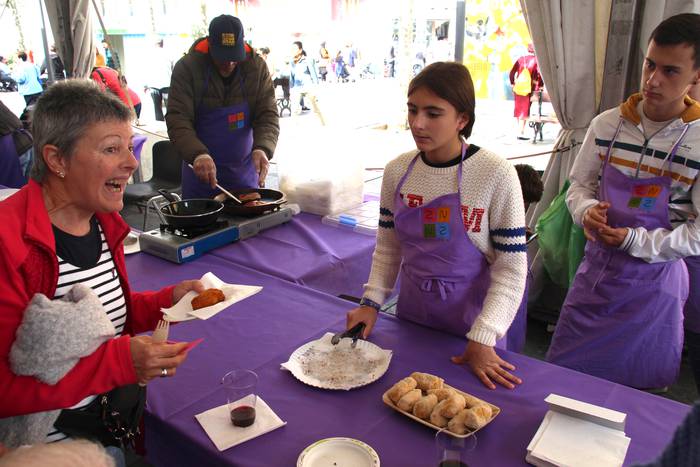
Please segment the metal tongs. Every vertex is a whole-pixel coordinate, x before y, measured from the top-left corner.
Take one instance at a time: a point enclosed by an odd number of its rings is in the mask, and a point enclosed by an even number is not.
[[[365,323],[361,322],[353,327],[341,333],[337,333],[332,337],[331,342],[334,346],[338,344],[342,338],[352,338],[352,342],[351,347],[356,348],[357,340],[361,338],[362,333],[365,327]]]
[[[241,205],[245,204],[242,201],[230,192],[217,183],[216,182],[216,187],[231,199],[237,203],[237,204]],[[188,163],[188,165],[194,172],[194,168],[193,165]]]

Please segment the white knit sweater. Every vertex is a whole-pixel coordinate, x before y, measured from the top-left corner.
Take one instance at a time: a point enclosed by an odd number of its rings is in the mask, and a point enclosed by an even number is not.
[[[471,226],[465,226],[465,230],[471,242],[485,255],[490,266],[491,285],[486,296],[483,308],[467,335],[467,339],[491,346],[506,333],[520,305],[524,291],[527,269],[525,234],[524,205],[519,181],[514,167],[506,160],[484,149],[480,149],[463,162],[462,186],[460,191],[462,208],[468,208],[469,218],[473,208],[485,209],[478,229],[476,225],[476,216]],[[390,295],[396,281],[402,259],[401,247],[394,229],[394,199],[397,186],[418,151],[411,151],[400,156],[388,163],[384,172],[381,193],[379,226],[369,281],[365,286],[364,297],[380,304]],[[441,168],[428,166],[419,157],[401,189],[402,201],[408,206],[417,207],[443,195],[457,192],[457,172],[459,165]]]

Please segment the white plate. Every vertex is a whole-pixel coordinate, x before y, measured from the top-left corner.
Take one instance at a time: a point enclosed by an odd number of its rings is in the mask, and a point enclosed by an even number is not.
[[[342,339],[336,347],[331,344],[333,333],[327,333],[317,340],[306,343],[294,351],[290,356],[289,361],[282,364],[283,368],[288,370],[298,379],[308,385],[324,389],[347,390],[367,385],[379,379],[387,371],[392,355],[392,351],[383,349],[368,341],[358,339],[356,348],[351,348],[352,339],[348,338]]]
[[[131,231],[124,240],[124,254],[127,255],[135,253],[140,252],[140,242],[139,240],[140,234]]]
[[[320,440],[304,449],[298,458],[297,463],[297,467],[324,467],[328,466],[339,467],[380,467],[380,461],[376,452],[372,447],[361,441],[350,438],[337,437]]]

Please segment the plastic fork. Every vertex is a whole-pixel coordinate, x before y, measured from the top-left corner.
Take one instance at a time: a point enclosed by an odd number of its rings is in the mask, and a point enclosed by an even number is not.
[[[334,346],[338,344],[342,338],[352,338],[352,342],[351,347],[354,348],[356,347],[357,341],[360,337],[365,327],[365,323],[360,322],[352,328],[345,331],[341,333],[337,333],[332,337],[331,342]]]
[[[169,332],[169,321],[164,321],[166,320],[160,319],[152,335],[152,342],[157,343],[164,343],[167,341]]]

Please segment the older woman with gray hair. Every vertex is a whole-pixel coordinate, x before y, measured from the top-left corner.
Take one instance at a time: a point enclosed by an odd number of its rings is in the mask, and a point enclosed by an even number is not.
[[[117,213],[122,209],[124,188],[137,165],[132,149],[131,112],[124,104],[89,81],[67,80],[51,87],[38,101],[33,117],[33,127],[35,159],[28,185],[0,204],[0,394],[0,418],[61,410],[56,425],[43,435],[45,441],[62,440],[67,434],[96,439],[107,445],[133,438],[133,433],[115,432],[110,423],[127,423],[130,428],[135,420],[106,420],[98,414],[115,407],[124,416],[140,417],[144,396],[137,383],[145,384],[155,377],[173,376],[186,357],[186,344],[153,343],[150,337],[133,335],[154,329],[162,314],[160,308],[169,307],[191,290],[200,291],[204,288],[198,280],[186,281],[156,292],[130,292],[122,244],[130,229]],[[113,325],[113,334],[96,324],[92,337],[85,335],[87,326],[71,320],[72,328],[56,326],[49,331],[61,337],[50,342],[73,344],[93,338],[89,353],[73,361],[69,370],[36,372],[13,362],[17,355],[30,356],[42,350],[49,361],[53,347],[43,341],[31,340],[29,313],[45,307],[59,309],[67,300],[73,306],[82,306],[102,316],[102,322]],[[76,414],[94,414],[92,418],[75,418]]]

